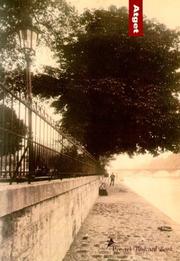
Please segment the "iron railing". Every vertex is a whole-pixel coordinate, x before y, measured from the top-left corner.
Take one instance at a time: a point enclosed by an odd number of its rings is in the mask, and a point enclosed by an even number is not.
[[[86,151],[80,144],[71,137],[59,130],[54,120],[50,117],[48,115],[43,107],[34,102],[30,106],[28,103],[24,93],[19,91],[11,90],[0,84],[0,181],[10,181],[11,184],[14,181],[18,182],[27,180],[30,182],[34,180],[52,178],[57,178],[72,177],[90,175],[97,175],[100,169],[98,163],[91,154]],[[31,115],[31,124],[29,121],[29,115]]]

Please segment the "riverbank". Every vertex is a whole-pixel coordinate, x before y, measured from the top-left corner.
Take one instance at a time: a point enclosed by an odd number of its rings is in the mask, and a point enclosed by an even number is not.
[[[113,188],[108,188],[109,196],[99,197],[96,203],[82,226],[71,247],[63,261],[93,261],[97,260],[102,261],[116,261],[120,260],[127,261],[131,260],[136,261],[148,260],[153,261],[176,261],[180,260],[180,226],[174,222],[169,218],[123,184],[122,184]]]

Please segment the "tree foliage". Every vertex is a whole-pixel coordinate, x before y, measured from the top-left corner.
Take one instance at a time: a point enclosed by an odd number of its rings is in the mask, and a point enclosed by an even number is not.
[[[81,25],[84,30],[77,35],[77,41],[62,46],[55,51],[60,54],[63,50],[65,61],[65,73],[58,76],[51,72],[51,76],[57,82],[44,88],[45,75],[37,76],[34,83],[38,92],[45,96],[62,94],[54,104],[57,110],[63,114],[63,120],[62,125],[76,138],[82,142],[90,152],[97,156],[108,156],[113,154],[126,152],[130,154],[150,152],[155,155],[165,150],[178,152],[180,148],[180,107],[178,98],[180,74],[176,71],[180,66],[180,53],[178,49],[179,39],[179,32],[167,29],[164,25],[145,19],[144,24],[145,37],[128,37],[127,31],[128,25],[128,14],[125,8],[112,8],[107,11],[103,10],[87,11],[81,16]]]
[[[78,17],[74,8],[68,4],[67,4],[65,0],[51,0],[53,1],[45,0],[0,0],[0,49],[1,67],[8,69],[8,71],[14,69],[18,65],[23,67],[22,51],[19,47],[17,39],[18,32],[19,28],[30,24],[34,27],[40,32],[39,37],[39,42],[41,45],[45,45],[54,50],[58,49],[60,44],[61,45],[69,42],[69,39],[74,39],[74,35],[78,28]]]
[[[14,154],[14,153],[22,148],[22,138],[26,136],[27,128],[24,124],[22,120],[18,119],[18,118],[15,111],[8,107],[8,106],[1,104],[0,107],[0,156],[8,155],[10,154]]]
[[[128,37],[128,14],[126,9],[111,7],[108,11],[104,10],[86,11],[79,19],[72,8],[62,1],[60,6],[58,1],[34,1],[26,1],[29,7],[28,11],[33,19],[33,23],[41,28],[42,36],[57,56],[60,65],[59,71],[47,67],[44,74],[37,75],[33,82],[33,91],[46,97],[53,96],[59,97],[53,104],[59,113],[63,114],[62,126],[85,146],[94,156],[108,156],[113,154],[126,152],[130,154],[150,152],[155,155],[166,149],[177,153],[180,149],[180,108],[178,97],[180,76],[177,70],[180,66],[180,53],[178,49],[179,41],[179,32],[167,29],[164,25],[145,19],[144,24],[145,37]],[[15,30],[11,25],[16,26],[22,13],[18,13],[17,9],[11,8],[12,1],[0,1],[7,4],[2,5],[1,12],[4,12],[0,21],[2,34],[4,38],[0,47],[0,51],[6,50],[12,50],[14,42],[7,37],[12,37],[11,32]],[[5,20],[9,22],[3,24]]]

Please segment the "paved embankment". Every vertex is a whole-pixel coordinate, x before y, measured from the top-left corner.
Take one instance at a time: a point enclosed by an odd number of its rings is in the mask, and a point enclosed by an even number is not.
[[[95,261],[93,260],[116,261],[121,260],[125,261],[130,260],[139,261],[143,260],[158,261],[180,261],[180,227],[156,208],[151,205],[141,197],[122,184],[113,188],[109,188],[109,196],[99,197],[99,198],[82,226],[71,247],[63,261]],[[172,231],[162,231],[158,228],[163,226],[168,230],[169,225],[172,229]],[[107,247],[110,240],[114,242],[111,246]]]

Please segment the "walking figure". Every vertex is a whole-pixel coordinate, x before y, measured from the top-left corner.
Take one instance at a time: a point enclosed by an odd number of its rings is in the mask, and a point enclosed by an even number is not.
[[[110,177],[111,181],[110,182],[110,187],[111,185],[114,186],[115,177],[116,176],[112,173]]]

